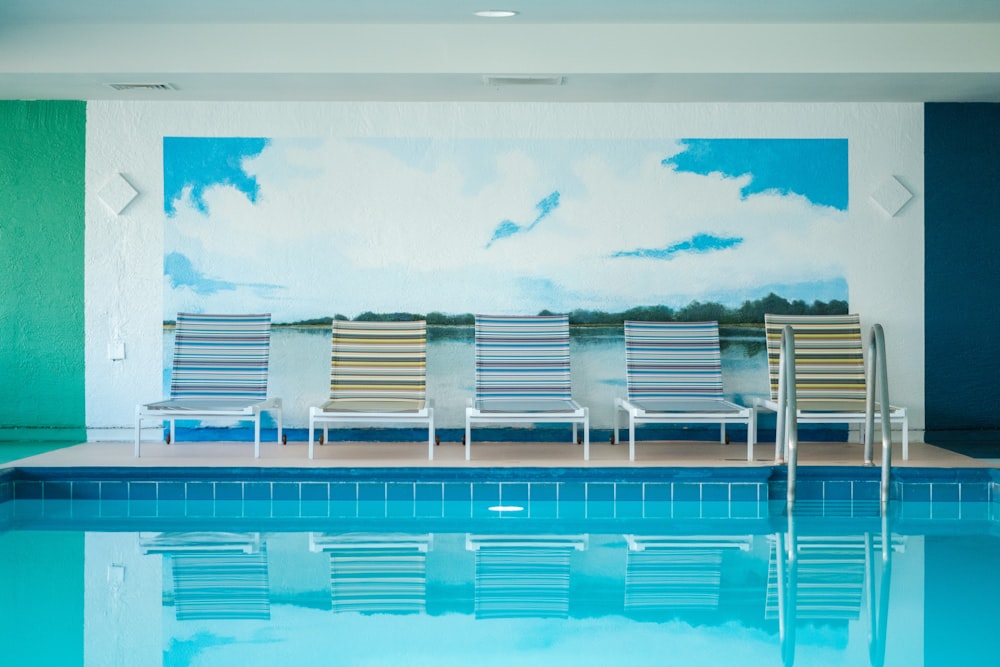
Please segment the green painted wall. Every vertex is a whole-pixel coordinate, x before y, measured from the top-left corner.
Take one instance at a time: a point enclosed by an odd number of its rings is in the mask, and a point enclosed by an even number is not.
[[[84,228],[86,103],[71,101],[0,101],[0,441],[23,440],[85,440]]]

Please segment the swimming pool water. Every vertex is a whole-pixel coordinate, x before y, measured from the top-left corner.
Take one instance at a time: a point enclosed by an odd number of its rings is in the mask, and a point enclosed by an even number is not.
[[[336,480],[288,473],[266,479],[261,472],[149,471],[146,479],[80,470],[44,477],[27,470],[0,477],[0,660],[9,665],[513,665],[981,665],[998,664],[993,613],[1000,594],[1000,549],[992,475],[935,472],[894,482],[891,510],[882,517],[863,471],[813,471],[800,481],[800,502],[791,518],[783,511],[780,474],[758,469],[725,473],[705,471],[338,471]]]

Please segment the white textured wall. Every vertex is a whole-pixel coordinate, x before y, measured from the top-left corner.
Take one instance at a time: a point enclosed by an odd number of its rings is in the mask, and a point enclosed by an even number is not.
[[[353,137],[640,139],[655,137],[756,138],[848,138],[850,155],[850,217],[832,251],[842,255],[851,309],[862,314],[865,326],[879,320],[886,328],[893,402],[909,407],[914,437],[920,438],[924,424],[923,231],[923,110],[919,104],[601,104],[377,103],[228,103],[92,102],[88,104],[86,220],[87,421],[91,439],[129,438],[135,403],[159,399],[162,390],[163,214],[162,137],[167,136]],[[869,200],[872,193],[894,176],[917,196],[892,219]],[[97,195],[119,173],[140,193],[119,216]],[[127,358],[109,361],[108,343],[123,341]],[[324,211],[304,211],[321,217]]]

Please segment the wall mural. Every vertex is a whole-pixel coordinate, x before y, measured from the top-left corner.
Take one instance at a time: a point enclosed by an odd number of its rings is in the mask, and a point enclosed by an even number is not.
[[[763,312],[847,312],[848,293],[843,259],[850,250],[838,230],[848,217],[848,143],[846,139],[658,139],[638,141],[378,138],[332,139],[164,137],[164,319],[168,324],[178,312],[270,312],[276,326],[272,341],[271,391],[285,399],[288,426],[304,427],[309,406],[323,401],[327,390],[329,349],[328,326],[331,318],[426,316],[429,326],[428,391],[436,404],[440,428],[460,428],[466,399],[473,391],[471,314],[571,313],[574,395],[591,410],[595,428],[610,427],[612,398],[624,392],[623,319],[717,319],[722,326],[726,394],[739,401],[768,391],[761,325]],[[164,342],[168,369],[172,337],[167,325]]]

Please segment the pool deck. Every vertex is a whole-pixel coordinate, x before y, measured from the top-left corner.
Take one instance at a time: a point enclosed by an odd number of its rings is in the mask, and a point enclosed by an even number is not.
[[[143,442],[141,458],[134,458],[132,442],[85,442],[5,463],[0,468],[19,467],[186,467],[343,468],[389,467],[414,468],[574,467],[585,468],[632,467],[731,467],[774,466],[774,444],[763,442],[755,445],[753,462],[746,461],[746,443],[721,444],[706,442],[636,442],[636,461],[628,461],[628,444],[612,445],[606,441],[590,443],[590,461],[583,461],[583,446],[566,443],[522,442],[473,442],[471,461],[466,461],[462,444],[444,442],[435,448],[434,460],[428,460],[426,443],[408,442],[337,442],[315,447],[315,459],[309,460],[306,442],[290,442],[286,445],[262,441],[260,459],[253,458],[253,444],[246,442],[178,442],[170,445],[154,442]],[[1000,458],[974,458],[923,442],[910,442],[909,460],[902,459],[901,443],[894,443],[892,461],[894,467],[931,468],[1000,468]],[[802,442],[799,447],[799,466],[863,466],[863,446],[858,443]],[[874,455],[876,466],[881,463],[881,446],[879,442]]]

